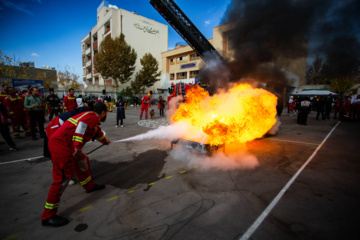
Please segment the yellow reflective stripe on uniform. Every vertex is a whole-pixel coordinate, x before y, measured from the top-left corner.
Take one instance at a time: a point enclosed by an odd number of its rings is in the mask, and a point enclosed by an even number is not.
[[[81,185],[85,185],[86,184],[91,180],[91,176],[89,176],[89,177],[84,180],[85,181],[80,182]]]
[[[90,113],[90,111],[85,113],[78,118],[77,119],[69,118],[68,120],[74,124],[76,127],[78,123],[78,121],[79,119],[84,116],[88,114],[89,113]]]
[[[67,119],[76,126],[77,126],[77,121],[72,118]]]
[[[59,203],[54,203],[56,204],[47,203],[46,201],[45,208],[47,209],[51,209],[58,208],[59,207]]]
[[[72,142],[73,141],[77,141],[81,143],[82,143],[83,139],[82,137],[77,136],[73,136]]]
[[[86,112],[78,118],[75,120],[77,121],[82,117],[90,113],[90,111]]]
[[[98,138],[96,139],[99,141],[103,140],[105,137],[104,135]]]
[[[14,114],[14,112],[9,112],[9,114]]]

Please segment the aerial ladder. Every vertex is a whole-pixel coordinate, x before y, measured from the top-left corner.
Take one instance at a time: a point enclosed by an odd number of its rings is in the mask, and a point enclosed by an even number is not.
[[[193,49],[205,62],[210,60],[214,58],[223,61],[222,57],[219,53],[197,28],[173,0],[150,0],[150,3],[162,16],[175,30]],[[204,58],[205,51],[209,53],[211,57],[209,58]]]

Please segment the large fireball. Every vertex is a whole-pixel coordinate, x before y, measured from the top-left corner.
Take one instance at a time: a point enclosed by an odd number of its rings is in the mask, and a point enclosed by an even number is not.
[[[187,97],[186,102],[181,104],[174,115],[171,118],[172,123],[180,123],[190,125],[188,132],[184,133],[186,139],[214,145],[221,145],[225,143],[244,143],[261,137],[269,131],[276,122],[276,111],[277,97],[264,89],[254,88],[247,84],[237,84],[227,92],[223,92],[210,97],[208,93],[202,87],[192,87],[187,93]]]

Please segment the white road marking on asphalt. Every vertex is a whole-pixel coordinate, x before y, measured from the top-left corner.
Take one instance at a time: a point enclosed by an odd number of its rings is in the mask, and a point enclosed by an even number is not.
[[[4,162],[0,163],[0,165],[8,164],[9,163],[13,163],[25,161],[29,161],[40,158],[42,158],[45,156],[39,156],[37,157],[29,158],[17,160],[6,162]]]
[[[289,140],[279,139],[274,138],[270,140],[280,141],[289,142],[296,143],[305,144],[320,145],[316,143],[305,142],[297,141],[293,141]]]
[[[340,120],[328,134],[321,143],[316,149],[313,153],[308,159],[302,166],[289,181],[277,195],[268,206],[255,221],[248,229],[244,234],[239,240],[248,240],[257,229],[263,221],[272,210],[276,204],[277,204],[284,194],[296,179],[299,175],[314,157],[338,125],[340,124]]]

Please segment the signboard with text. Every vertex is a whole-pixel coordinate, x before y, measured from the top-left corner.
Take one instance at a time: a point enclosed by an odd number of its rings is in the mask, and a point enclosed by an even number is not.
[[[195,61],[194,63],[190,63],[181,65],[180,68],[180,69],[184,69],[196,67],[197,65],[197,64]]]
[[[21,79],[12,79],[12,86],[18,90],[24,91],[22,90],[27,90],[29,86],[38,88],[40,93],[44,94],[44,90],[43,81],[41,80],[22,79]]]

